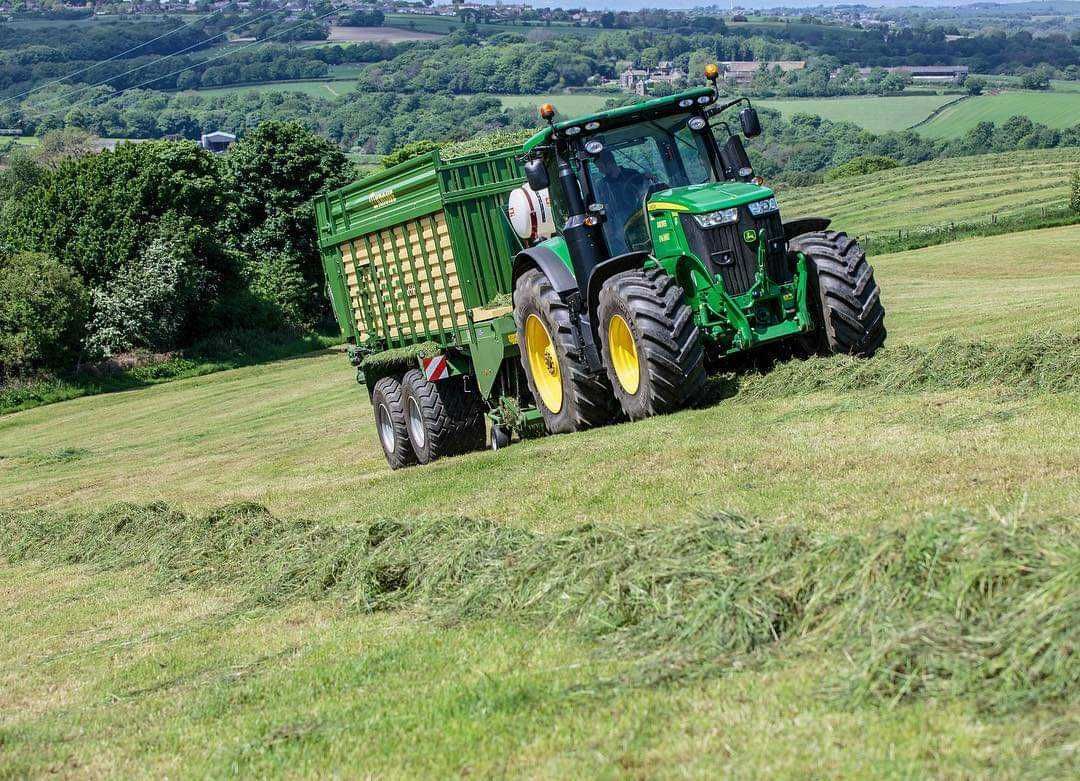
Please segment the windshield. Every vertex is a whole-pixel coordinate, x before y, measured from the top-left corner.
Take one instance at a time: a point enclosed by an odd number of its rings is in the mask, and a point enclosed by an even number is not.
[[[643,211],[643,199],[649,193],[668,188],[699,184],[714,180],[704,139],[686,126],[688,115],[684,114],[655,121],[645,122],[589,137],[601,141],[604,147],[600,154],[590,158],[585,166],[594,202],[605,205],[607,217],[604,228],[610,251],[614,255],[648,247],[648,236]]]

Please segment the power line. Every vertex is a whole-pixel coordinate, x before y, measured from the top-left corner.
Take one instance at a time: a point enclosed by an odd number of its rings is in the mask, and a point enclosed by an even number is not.
[[[277,8],[234,26],[204,40],[191,45],[173,53],[131,69],[119,74],[85,86],[71,92],[45,100],[35,106],[31,106],[28,110],[37,110],[41,107],[67,99],[86,91],[168,60],[192,50],[203,46],[210,41],[223,36],[237,29],[249,26],[259,20],[285,9]],[[226,56],[245,47],[241,47],[224,54]]]
[[[0,100],[0,105],[10,102],[64,81],[74,76],[79,75],[102,65],[115,60],[175,33],[200,23],[204,23],[218,14],[222,13],[227,9],[223,8],[202,19],[197,19],[180,27],[172,29],[156,37],[99,62],[72,72],[60,78],[10,97]]]
[[[113,94],[109,95],[107,99],[115,98],[127,91],[140,88],[154,82],[215,61],[252,47],[260,45],[273,38],[291,31],[311,22],[318,21],[347,7],[343,5],[311,19],[302,21],[298,24],[268,36],[262,40],[245,45],[216,57],[205,60],[169,73],[157,76],[135,85],[119,90]],[[52,110],[37,112],[33,118],[38,118],[64,111],[67,111],[94,100],[99,96],[91,96],[74,103]]]

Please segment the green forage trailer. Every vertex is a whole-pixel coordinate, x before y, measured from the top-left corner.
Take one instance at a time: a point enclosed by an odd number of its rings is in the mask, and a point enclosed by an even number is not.
[[[430,152],[316,199],[318,238],[336,319],[354,347],[349,352],[370,395],[380,444],[394,469],[481,447],[488,438],[495,449],[509,444],[513,432],[570,432],[616,420],[666,413],[694,403],[702,394],[706,362],[780,342],[823,353],[872,354],[885,340],[884,314],[873,272],[857,242],[817,216],[783,222],[775,195],[754,173],[741,138],[720,115],[739,105],[738,127],[747,139],[761,133],[757,114],[744,97],[720,104],[712,65],[705,74],[714,84],[578,118],[557,121],[552,105],[540,108],[546,127],[520,146],[452,159]]]

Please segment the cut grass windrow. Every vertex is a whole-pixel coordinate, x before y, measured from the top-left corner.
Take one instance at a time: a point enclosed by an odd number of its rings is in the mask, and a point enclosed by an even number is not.
[[[0,555],[12,562],[34,559],[109,569],[149,565],[164,584],[232,585],[250,606],[280,604],[299,599],[337,599],[362,612],[417,607],[440,621],[500,617],[580,631],[638,662],[629,684],[719,673],[736,665],[765,664],[779,655],[841,650],[851,666],[828,673],[835,687],[853,701],[883,703],[922,697],[964,697],[989,710],[1005,711],[1032,703],[1069,702],[1080,693],[1080,517],[1033,518],[946,514],[918,521],[901,530],[881,528],[864,535],[809,533],[801,527],[722,514],[664,526],[621,528],[589,524],[549,536],[468,518],[338,525],[276,517],[256,504],[233,505],[202,515],[187,514],[164,504],[127,505],[87,513],[0,513]]]
[[[1000,386],[1031,392],[1070,392],[1080,390],[1080,336],[1048,332],[1029,334],[1004,345],[948,337],[928,347],[906,344],[887,346],[869,359],[846,356],[815,357],[804,360],[791,360],[768,365],[766,373],[721,374],[717,379],[722,392],[731,391],[733,384],[739,395],[752,398],[772,398],[826,391],[833,392],[866,391],[890,393],[954,390],[971,387]]]

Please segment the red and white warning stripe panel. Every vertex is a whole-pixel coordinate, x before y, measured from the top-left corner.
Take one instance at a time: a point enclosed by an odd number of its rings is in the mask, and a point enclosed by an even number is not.
[[[449,366],[446,358],[443,354],[434,357],[422,359],[422,365],[425,376],[430,382],[436,382],[449,376]]]

